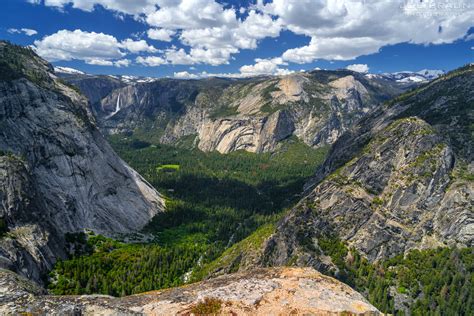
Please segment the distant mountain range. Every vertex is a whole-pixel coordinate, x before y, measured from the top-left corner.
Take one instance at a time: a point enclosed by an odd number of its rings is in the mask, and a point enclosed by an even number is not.
[[[380,78],[384,78],[395,81],[401,83],[420,83],[429,81],[437,78],[445,73],[443,70],[431,70],[425,69],[417,72],[405,71],[392,73],[374,74],[367,74],[366,76],[370,78],[378,77]]]
[[[365,74],[369,78],[383,78],[396,81],[400,83],[418,83],[428,81],[435,79],[441,75],[442,75],[446,72],[442,70],[436,70],[424,69],[416,72],[412,71],[403,71],[391,73],[375,74]],[[120,80],[125,83],[128,84],[151,82],[158,80],[159,78],[139,76],[121,75],[107,75],[112,78]],[[56,66],[54,69],[56,73],[64,75],[86,75],[86,73],[76,69],[68,67]]]
[[[159,80],[159,78],[147,77],[142,76],[120,75],[104,75],[102,76],[107,76],[111,78],[119,80],[125,84],[132,84],[152,82],[158,80]],[[72,68],[68,67],[56,66],[54,69],[55,73],[59,74],[63,76],[74,75],[78,75],[95,76],[97,75],[88,74],[79,70]]]
[[[77,87],[90,99],[93,112],[102,131],[106,134],[137,133],[163,143],[172,144],[184,138],[192,138],[191,143],[204,151],[217,151],[224,153],[242,149],[252,152],[265,152],[277,150],[279,142],[293,135],[312,147],[320,147],[334,143],[340,135],[359,119],[379,104],[434,77],[440,71],[423,71],[419,73],[407,73],[376,75],[364,74],[348,70],[317,70],[282,76],[262,76],[242,79],[210,78],[191,80],[126,76],[88,75],[70,69],[58,68],[56,74]]]

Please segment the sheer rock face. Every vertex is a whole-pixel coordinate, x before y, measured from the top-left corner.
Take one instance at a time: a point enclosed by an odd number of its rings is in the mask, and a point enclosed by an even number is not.
[[[16,271],[34,280],[40,280],[42,272],[49,271],[52,267],[56,258],[66,256],[63,239],[59,237],[49,238],[53,236],[60,236],[54,226],[50,225],[46,219],[41,202],[34,187],[33,180],[25,162],[13,156],[0,156],[0,185],[2,189],[0,196],[1,205],[0,216],[6,223],[9,229],[7,235],[0,238],[0,267]]]
[[[216,150],[222,153],[226,153],[238,150],[245,150],[251,152],[262,152],[271,151],[276,147],[278,142],[292,135],[295,128],[289,113],[285,111],[279,111],[272,114],[267,117],[261,118],[231,119],[224,119],[208,121],[201,126],[198,132],[200,141],[198,147],[204,151],[211,151]]]
[[[87,101],[73,90],[58,81],[38,56],[32,56],[32,66],[26,65],[25,72],[33,67],[50,80],[34,83],[25,77],[12,80],[0,80],[0,182],[2,186],[0,216],[7,224],[9,232],[0,239],[0,267],[10,268],[38,281],[40,274],[48,270],[58,257],[66,256],[63,247],[65,233],[82,231],[88,229],[107,234],[113,232],[128,232],[140,229],[158,212],[163,209],[163,200],[157,192],[115,154],[92,122],[93,116],[88,110]],[[7,46],[1,45],[0,55],[11,54]],[[16,52],[21,60],[26,50]]]
[[[119,298],[104,296],[42,296],[38,289],[28,286],[27,281],[10,274],[0,278],[0,291],[4,290],[3,303],[0,312],[4,315],[17,314],[21,312],[29,312],[35,314],[62,315],[75,315],[74,313],[84,315],[145,315],[190,315],[193,311],[193,307],[202,302],[207,298],[218,300],[221,306],[215,313],[225,315],[345,315],[349,314],[366,315],[380,315],[379,311],[364,299],[361,295],[345,284],[323,275],[310,268],[276,268],[272,269],[257,269],[251,272],[228,275],[182,287]],[[0,272],[0,276],[6,272]]]
[[[333,147],[325,163],[317,172],[314,180],[308,184],[306,195],[279,224],[275,233],[266,242],[260,264],[265,265],[282,265],[295,261],[299,265],[310,265],[322,271],[332,267],[318,245],[318,238],[336,237],[347,242],[371,261],[385,259],[412,249],[432,248],[440,246],[474,246],[474,184],[471,177],[474,172],[473,155],[472,121],[474,117],[474,68],[470,66],[439,79],[399,101],[370,115],[339,139]]]
[[[338,268],[319,245],[319,239],[341,239],[371,261],[383,260],[413,249],[435,248],[441,246],[474,246],[474,176],[472,124],[474,117],[474,66],[459,69],[395,100],[373,111],[340,137],[332,147],[326,160],[305,187],[304,197],[266,236],[260,247],[246,247],[245,240],[231,248],[226,255],[219,258],[209,272],[208,277],[232,271],[250,271],[257,266],[283,266],[287,265],[310,266],[320,271],[337,273]]]
[[[382,101],[403,91],[407,86],[385,80],[375,79],[348,71],[317,71],[310,73],[284,76],[235,80],[218,79],[188,80],[176,80],[164,79],[149,83],[137,84],[115,89],[99,101],[94,103],[95,113],[100,127],[106,133],[132,133],[138,129],[158,138],[160,142],[173,144],[185,137],[195,137],[196,143],[201,150],[208,151],[216,150],[222,153],[243,149],[252,152],[270,152],[276,150],[280,141],[292,135],[296,136],[309,145],[317,147],[334,143],[342,133],[348,129],[360,118]],[[94,82],[84,75],[84,81],[80,80],[81,75],[77,75],[74,80],[65,78],[85,91],[93,90]]]

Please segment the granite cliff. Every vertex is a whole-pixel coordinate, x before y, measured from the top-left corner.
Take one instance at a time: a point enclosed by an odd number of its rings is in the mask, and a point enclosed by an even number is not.
[[[65,234],[88,229],[106,234],[131,232],[142,228],[158,212],[163,210],[163,199],[147,182],[116,155],[97,128],[86,98],[64,83],[55,76],[52,67],[30,50],[4,42],[0,42],[0,179],[2,189],[0,195],[0,218],[3,224],[0,242],[0,267],[13,270],[40,283],[43,274],[51,269],[55,261],[66,256]]]
[[[283,264],[296,255],[300,264],[312,262],[316,266],[323,261],[317,259],[318,237],[334,235],[346,242],[372,261],[391,257],[412,249],[432,248],[440,246],[474,246],[474,222],[473,147],[472,124],[474,117],[474,66],[466,66],[392,101],[365,118],[335,143],[327,159],[307,188],[307,195],[280,223],[276,234],[267,242],[263,261],[269,264]]]

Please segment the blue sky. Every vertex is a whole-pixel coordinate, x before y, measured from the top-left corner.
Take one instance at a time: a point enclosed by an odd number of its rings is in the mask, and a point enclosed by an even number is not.
[[[284,0],[262,1],[166,0],[4,0],[0,3],[0,38],[22,45],[33,45],[38,53],[55,65],[71,67],[90,73],[143,75],[148,76],[202,77],[212,74],[226,74],[232,76],[246,76],[262,74],[283,74],[299,70],[344,68],[356,64],[355,68],[373,73],[428,69],[449,70],[474,61],[474,4],[469,0],[415,0]]]

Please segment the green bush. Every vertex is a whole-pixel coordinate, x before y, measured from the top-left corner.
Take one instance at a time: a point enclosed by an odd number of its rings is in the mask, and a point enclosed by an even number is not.
[[[191,308],[191,313],[197,316],[211,315],[215,315],[219,314],[220,311],[222,306],[222,302],[220,299],[214,298],[207,298],[207,296],[204,300],[198,303]]]
[[[373,204],[379,206],[384,204],[384,200],[382,198],[378,197],[374,197],[372,201]]]

